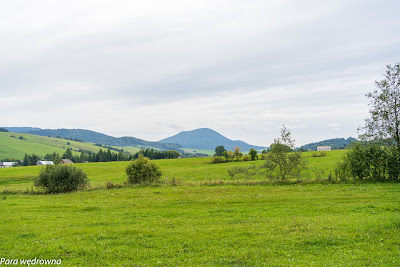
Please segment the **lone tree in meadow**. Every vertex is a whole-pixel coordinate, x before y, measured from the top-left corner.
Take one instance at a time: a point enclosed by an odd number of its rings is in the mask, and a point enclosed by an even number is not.
[[[217,146],[215,149],[215,156],[224,156],[224,153],[226,150],[223,145],[219,145],[221,146]]]
[[[367,97],[371,99],[370,105],[370,118],[365,119],[365,126],[358,130],[363,133],[359,136],[363,140],[381,140],[390,139],[394,141],[400,156],[400,63],[398,63],[393,66],[387,64],[387,69],[383,80],[375,82],[376,89],[371,93],[367,94]]]
[[[258,160],[258,154],[256,150],[252,148],[251,148],[249,152],[249,154],[251,158],[252,161],[256,160],[257,158]]]
[[[269,153],[267,154],[267,158],[263,168],[266,172],[266,173],[271,179],[274,172],[276,175],[277,179],[284,180],[289,176],[294,175],[299,175],[302,170],[306,168],[306,163],[302,157],[301,152],[294,152],[293,150],[295,146],[295,141],[296,140],[292,139],[290,131],[284,125],[281,130],[281,137],[275,139],[273,144],[271,145]]]
[[[281,137],[275,139],[273,144],[271,146],[269,151],[266,155],[266,160],[264,164],[260,166],[258,165],[254,165],[246,167],[235,167],[227,170],[232,179],[236,176],[242,175],[248,178],[255,175],[264,174],[268,178],[272,179],[275,178],[279,180],[285,180],[289,176],[299,176],[301,171],[306,168],[306,163],[302,157],[301,152],[297,152],[293,151],[294,146],[294,140],[292,139],[290,131],[284,126],[281,130]],[[254,150],[253,155],[254,159],[257,154],[257,150]],[[243,157],[250,157],[248,154]]]

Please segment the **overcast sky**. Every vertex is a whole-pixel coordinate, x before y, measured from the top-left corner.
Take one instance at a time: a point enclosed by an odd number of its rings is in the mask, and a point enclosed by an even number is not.
[[[364,95],[374,89],[374,81],[382,78],[387,65],[400,61],[400,1],[337,0],[331,1],[217,1],[173,1],[22,1],[2,1],[0,10],[0,126],[27,126],[45,128],[80,128],[93,130],[114,136],[129,136],[156,141],[186,130],[201,128],[211,128],[231,139],[242,140],[251,144],[269,146],[278,135],[284,123],[291,131],[297,146],[330,138],[357,136],[357,129],[368,115],[368,100]]]

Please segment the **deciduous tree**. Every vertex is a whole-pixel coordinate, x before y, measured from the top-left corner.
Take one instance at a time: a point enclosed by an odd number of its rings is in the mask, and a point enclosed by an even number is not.
[[[365,120],[365,126],[359,129],[361,133],[360,137],[364,140],[371,140],[375,139],[378,140],[389,139],[394,141],[400,155],[400,63],[398,63],[393,66],[389,65],[388,66],[383,80],[379,81],[375,81],[375,85],[376,89],[371,93],[367,94],[367,97],[371,99],[370,105],[370,117]]]

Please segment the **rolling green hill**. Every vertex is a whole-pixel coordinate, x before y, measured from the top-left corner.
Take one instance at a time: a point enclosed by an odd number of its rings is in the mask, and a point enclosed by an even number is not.
[[[222,145],[228,150],[233,150],[236,146],[240,147],[244,151],[248,151],[252,148],[257,150],[261,150],[266,147],[250,145],[242,141],[236,140],[236,141],[229,139],[217,132],[211,129],[206,128],[196,129],[197,130],[187,131],[181,132],[173,136],[163,139],[158,142],[163,143],[176,143],[181,145],[186,148],[212,150],[214,150],[216,146]]]
[[[101,133],[89,130],[81,129],[45,129],[26,127],[3,127],[12,132],[25,133],[35,135],[51,137],[57,137],[66,138],[79,139],[85,142],[96,143],[110,146],[119,147],[128,147],[155,148],[161,150],[175,150],[179,152],[183,152],[182,146],[178,144],[166,143],[162,143],[147,141],[133,137],[119,137],[121,138],[114,137]]]
[[[0,132],[0,159],[7,159],[14,158],[18,160],[22,160],[25,154],[36,154],[43,157],[46,154],[55,152],[61,155],[65,152],[67,148],[72,148],[72,153],[77,155],[79,150],[84,150],[93,152],[97,152],[102,148],[90,143],[79,142],[58,138],[47,137],[27,134],[8,132]],[[140,148],[130,147],[125,147],[124,150],[133,153],[137,152]]]

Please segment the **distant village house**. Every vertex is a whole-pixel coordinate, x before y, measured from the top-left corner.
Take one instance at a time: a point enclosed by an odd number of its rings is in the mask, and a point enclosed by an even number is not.
[[[331,146],[317,146],[317,151],[331,151]]]
[[[59,163],[62,164],[74,164],[74,162],[69,159],[61,159],[63,160]]]
[[[39,161],[38,160],[37,165],[53,165],[55,164],[51,161]]]
[[[12,167],[17,163],[15,162],[1,162],[0,160],[0,168],[7,168]]]

